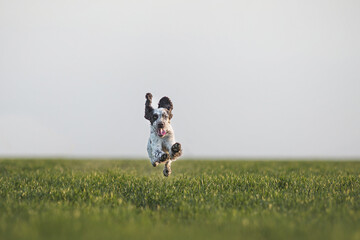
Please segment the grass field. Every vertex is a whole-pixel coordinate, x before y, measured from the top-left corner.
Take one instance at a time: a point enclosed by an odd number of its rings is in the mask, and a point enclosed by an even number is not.
[[[173,175],[167,179],[162,176],[162,168],[153,168],[148,161],[128,160],[116,161],[100,160],[0,160],[0,239],[186,239],[360,239],[360,162],[289,162],[239,161],[191,161],[179,160],[173,164]]]

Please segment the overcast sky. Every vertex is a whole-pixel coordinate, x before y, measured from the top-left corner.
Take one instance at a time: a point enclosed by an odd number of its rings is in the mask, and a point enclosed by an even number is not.
[[[149,133],[149,124],[144,118],[145,92],[152,92],[156,101],[166,95],[172,99],[174,106],[172,124],[178,141],[182,143],[185,157],[360,157],[360,0],[269,1],[265,0],[228,1],[168,0],[141,1],[17,0],[0,0],[0,156],[63,156],[146,157],[146,146]]]

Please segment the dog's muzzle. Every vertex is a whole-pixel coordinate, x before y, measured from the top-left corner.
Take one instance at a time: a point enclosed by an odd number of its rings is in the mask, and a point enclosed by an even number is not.
[[[159,137],[163,137],[167,134],[166,133],[165,129],[161,128],[158,128],[158,129],[157,133]]]
[[[166,134],[166,132],[164,128],[164,124],[163,123],[159,123],[157,127],[158,127],[157,133],[159,137],[164,137]]]

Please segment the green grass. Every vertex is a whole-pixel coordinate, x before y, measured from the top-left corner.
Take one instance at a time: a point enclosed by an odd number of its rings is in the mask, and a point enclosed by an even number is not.
[[[162,167],[153,168],[148,161],[68,160],[0,160],[0,239],[186,239],[356,239],[360,239],[360,162],[307,162],[225,161],[189,161],[179,160],[173,164],[173,175],[167,179],[162,176]]]

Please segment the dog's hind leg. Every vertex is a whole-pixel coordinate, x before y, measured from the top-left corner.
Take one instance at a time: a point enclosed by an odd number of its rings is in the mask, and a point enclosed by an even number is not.
[[[172,161],[170,160],[166,162],[164,168],[163,173],[165,177],[168,177],[171,173],[171,163]]]

